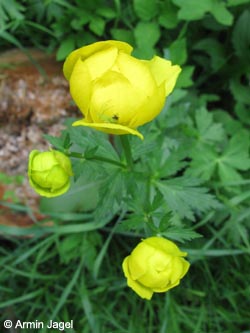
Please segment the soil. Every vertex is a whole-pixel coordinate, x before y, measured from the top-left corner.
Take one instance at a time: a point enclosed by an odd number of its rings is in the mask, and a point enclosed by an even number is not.
[[[32,58],[32,63],[27,56],[18,50],[12,50],[0,54],[0,169],[0,173],[10,176],[25,175],[24,181],[19,185],[14,182],[7,184],[0,184],[0,200],[6,199],[6,193],[14,192],[15,201],[29,207],[33,210],[38,210],[39,196],[30,188],[27,178],[27,164],[29,152],[34,149],[43,151],[48,149],[50,145],[43,139],[43,134],[58,135],[64,127],[63,123],[67,117],[79,117],[79,114],[70,97],[68,84],[62,73],[62,63],[57,62],[54,55],[48,55],[40,51],[33,49],[28,49],[29,53]],[[26,225],[24,221],[20,222],[20,218],[14,214],[11,219],[9,210],[0,206],[0,224]],[[30,224],[30,218],[26,217],[26,224]]]

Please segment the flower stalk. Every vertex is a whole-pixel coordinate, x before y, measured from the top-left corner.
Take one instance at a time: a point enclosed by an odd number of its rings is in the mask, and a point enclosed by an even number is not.
[[[124,168],[126,168],[126,165],[118,161],[101,156],[96,155],[89,157],[81,153],[75,152],[69,152],[65,154],[69,157],[81,159],[85,160],[89,160],[98,161],[110,164]]]
[[[121,137],[120,135],[120,140],[124,153],[126,159],[127,167],[131,172],[133,169],[133,160],[132,155],[131,148],[128,137],[127,135],[122,135]]]

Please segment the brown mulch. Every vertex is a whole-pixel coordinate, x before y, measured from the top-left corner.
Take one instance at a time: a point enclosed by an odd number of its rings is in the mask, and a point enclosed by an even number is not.
[[[43,139],[43,134],[58,135],[64,127],[64,120],[68,117],[80,117],[77,109],[73,104],[69,92],[68,84],[63,76],[62,71],[62,63],[56,62],[55,57],[34,49],[29,49],[30,54],[35,61],[39,63],[44,73],[41,73],[38,69],[23,53],[18,50],[12,50],[0,54],[0,168],[0,172],[10,176],[22,175],[26,176],[27,170],[27,163],[29,152],[34,149],[43,150],[47,150],[49,146],[47,142]],[[33,211],[38,211],[39,197],[30,187],[28,183],[27,176],[21,185],[13,183],[9,184],[0,184],[0,200],[6,199],[6,195],[9,191],[13,192],[17,202],[32,208]],[[24,226],[32,223],[28,216],[13,213],[8,209],[0,207],[0,224],[17,225]]]

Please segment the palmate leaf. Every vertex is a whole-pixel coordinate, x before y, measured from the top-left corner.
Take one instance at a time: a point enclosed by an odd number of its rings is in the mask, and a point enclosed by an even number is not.
[[[190,168],[186,170],[186,175],[193,177],[198,177],[204,180],[209,180],[217,169],[219,176],[222,181],[227,182],[238,181],[242,179],[242,177],[239,171],[246,171],[250,169],[249,144],[249,135],[245,131],[241,130],[232,136],[224,150],[221,154],[217,153],[215,148],[209,145],[205,144],[201,145],[192,151],[192,160],[190,164]]]
[[[165,28],[167,29],[171,29],[175,28],[178,24],[177,12],[177,8],[172,4],[171,0],[166,0],[159,5],[161,5],[159,19],[159,24]]]
[[[249,135],[247,132],[242,130],[235,134],[231,139],[223,155],[223,161],[228,164],[229,164],[233,167],[240,170],[247,170],[250,168],[249,147],[250,144]]]
[[[160,191],[164,198],[168,206],[173,212],[178,214],[180,217],[184,218],[184,217],[190,220],[194,220],[194,212],[203,212],[209,209],[214,209],[219,207],[219,203],[211,194],[207,193],[209,190],[203,187],[199,187],[200,183],[199,180],[184,176],[182,177],[178,177],[164,181],[156,182],[156,188]]]
[[[197,129],[199,133],[199,141],[203,143],[205,142],[206,143],[211,144],[216,141],[220,141],[223,138],[224,132],[222,125],[219,123],[214,123],[213,120],[213,115],[209,112],[208,112],[204,106],[196,111],[195,118]]]
[[[232,40],[234,48],[238,57],[242,60],[247,63],[249,63],[250,57],[250,38],[249,34],[250,24],[250,12],[249,10],[245,10],[240,16],[237,21],[234,28],[232,35]]]
[[[140,19],[143,20],[148,21],[155,17],[158,11],[158,6],[157,1],[153,0],[146,0],[148,1],[142,0],[133,0],[133,5],[135,12]]]
[[[176,241],[181,242],[189,241],[193,239],[202,237],[202,235],[196,232],[190,228],[185,228],[173,226],[171,227],[169,227],[166,231],[161,233],[162,236],[166,236],[165,237]]]
[[[219,0],[205,0],[201,1],[193,0],[185,1],[187,0],[173,0],[173,3],[179,7],[180,7],[178,14],[179,19],[183,19],[188,21],[197,20],[201,19],[208,11],[212,14],[218,22],[224,25],[231,25],[233,21],[233,17],[231,13],[227,9],[225,3]]]
[[[208,54],[211,59],[211,66],[214,72],[218,70],[228,61],[226,51],[224,48],[224,45],[223,45],[218,41],[213,38],[204,38],[199,41],[194,45],[194,49],[200,50]]]
[[[220,177],[223,181],[236,181],[242,179],[241,175],[236,171],[239,170],[245,171],[250,169],[249,145],[249,137],[248,133],[242,130],[235,134],[231,139],[222,156],[217,160],[218,164],[218,169]]]
[[[207,145],[203,145],[203,147],[201,146],[192,153],[192,160],[190,164],[190,168],[187,169],[185,174],[188,176],[195,177],[199,178],[206,181],[210,179],[214,173],[217,166],[217,162],[218,156],[213,147]]]
[[[94,212],[94,217],[96,221],[102,220],[104,218],[108,218],[111,220],[116,213],[123,208],[122,205],[123,200],[126,195],[127,188],[127,184],[129,184],[129,177],[127,174],[120,172],[118,168],[104,178],[99,191],[99,200],[97,204],[97,207]]]

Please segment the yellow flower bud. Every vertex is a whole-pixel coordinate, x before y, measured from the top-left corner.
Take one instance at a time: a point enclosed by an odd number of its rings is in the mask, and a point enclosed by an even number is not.
[[[158,237],[150,237],[140,242],[135,248],[130,255],[125,258],[122,265],[124,273],[127,279],[127,284],[141,297],[150,300],[154,292],[159,292],[157,293],[165,292],[176,286],[180,283],[180,279],[184,277],[188,270],[190,265],[184,258],[188,254],[184,252],[181,252],[177,246],[172,242],[164,238]]]
[[[132,51],[132,47],[128,43],[112,40],[99,42],[83,47],[72,52],[67,58],[64,64],[64,74],[70,85],[70,91],[73,99],[83,114],[84,119],[77,121],[72,125],[77,126],[79,125],[91,127],[104,132],[112,134],[131,134],[136,135],[143,139],[142,134],[137,131],[137,127],[153,120],[160,112],[164,105],[166,97],[172,92],[181,69],[178,65],[172,66],[171,62],[157,56],[150,60],[140,60],[130,55]]]
[[[40,152],[37,150],[33,150],[29,156],[28,175],[30,184],[36,192],[43,196],[48,197],[53,197],[58,196],[64,193],[69,189],[70,185],[70,176],[73,176],[70,159],[62,153],[57,151],[53,150],[46,152]]]

